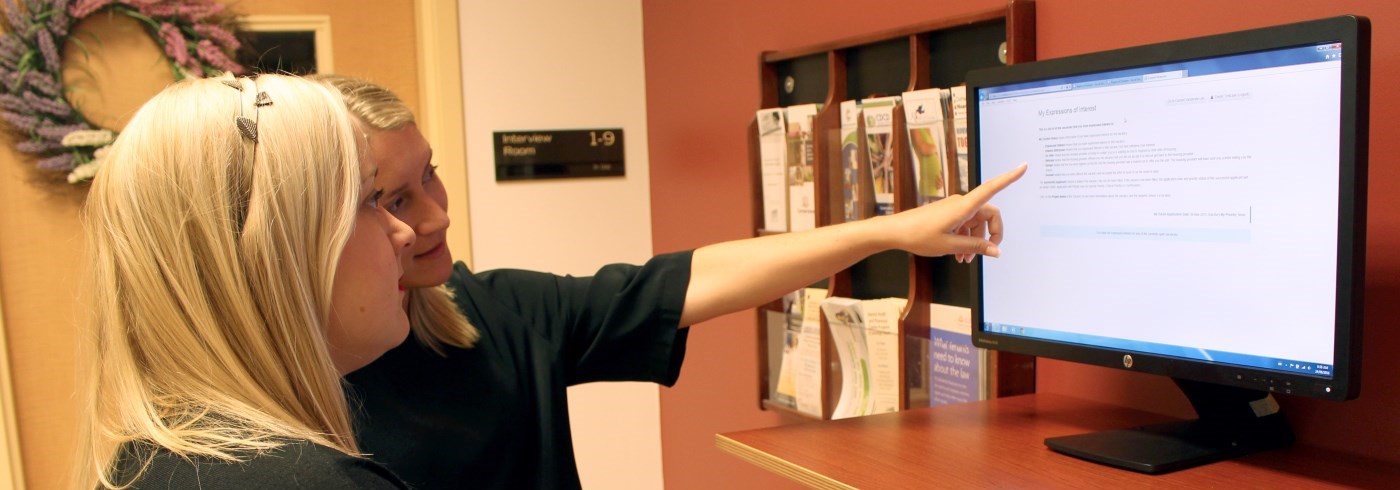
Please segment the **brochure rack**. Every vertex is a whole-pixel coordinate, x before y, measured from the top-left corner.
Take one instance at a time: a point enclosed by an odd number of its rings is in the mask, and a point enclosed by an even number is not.
[[[844,221],[841,176],[840,102],[933,87],[949,87],[962,84],[967,70],[1033,60],[1035,55],[1035,6],[1032,0],[1009,0],[1005,7],[963,14],[886,31],[789,50],[766,52],[760,56],[761,108],[785,107],[798,104],[824,103],[813,124],[817,226],[827,226]],[[951,257],[925,258],[898,251],[878,254],[832,276],[819,284],[832,296],[866,299],[897,297],[909,299],[900,323],[901,409],[927,405],[927,386],[921,386],[927,361],[915,353],[929,342],[929,303],[970,306],[971,264],[959,264]],[[758,308],[760,372],[759,399],[763,409],[782,411],[806,418],[815,418],[772,399],[778,376],[772,356],[783,356],[782,346],[770,341],[770,328],[769,313],[784,311],[780,301]],[[991,354],[988,397],[1001,397],[1034,392],[1035,358],[996,352]],[[903,116],[894,118],[895,212],[915,208],[913,173]],[[840,369],[825,318],[821,319],[822,419],[830,419],[840,387]],[[762,181],[757,124],[751,123],[749,131],[756,236],[773,233],[763,229]],[[958,182],[957,164],[947,166],[947,180]],[[947,161],[954,161],[950,146]]]

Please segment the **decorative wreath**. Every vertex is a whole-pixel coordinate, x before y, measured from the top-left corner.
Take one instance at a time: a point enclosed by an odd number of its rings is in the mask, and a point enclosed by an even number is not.
[[[2,0],[7,31],[0,40],[0,116],[16,134],[16,149],[37,158],[36,166],[45,171],[68,172],[67,181],[74,184],[91,180],[109,144],[117,137],[113,131],[96,127],[68,102],[62,78],[62,47],[70,41],[87,53],[86,46],[69,32],[76,23],[98,12],[128,16],[141,22],[162,48],[176,79],[214,75],[226,71],[240,74],[244,69],[227,54],[238,49],[240,43],[232,33],[232,16],[224,13],[224,6],[213,0],[24,0],[24,9],[15,4],[18,0]]]

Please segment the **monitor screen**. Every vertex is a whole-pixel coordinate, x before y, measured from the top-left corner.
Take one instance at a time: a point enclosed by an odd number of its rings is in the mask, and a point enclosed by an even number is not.
[[[1354,398],[1358,389],[1361,278],[1364,240],[1367,35],[1363,18],[1344,17],[979,71],[969,74],[971,156],[974,179],[990,178],[1028,161],[1028,175],[995,198],[1007,224],[1003,258],[982,260],[974,273],[975,341],[979,346],[1267,391],[1336,399]]]

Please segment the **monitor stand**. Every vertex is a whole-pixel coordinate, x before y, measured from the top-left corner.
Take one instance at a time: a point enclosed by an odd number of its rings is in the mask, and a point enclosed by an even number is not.
[[[1098,463],[1150,474],[1167,473],[1259,451],[1283,447],[1293,443],[1293,434],[1283,414],[1278,412],[1278,405],[1267,392],[1173,378],[1195,409],[1199,418],[1194,420],[1067,436],[1047,438],[1044,443],[1053,450]]]

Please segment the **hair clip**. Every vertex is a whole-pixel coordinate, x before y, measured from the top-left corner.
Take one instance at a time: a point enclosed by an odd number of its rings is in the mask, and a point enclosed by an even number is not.
[[[257,95],[255,101],[255,107],[262,107],[272,105],[272,101],[269,95],[265,92],[260,91]]]
[[[242,85],[236,80],[230,80],[225,79],[219,81],[229,87],[237,90],[242,91]]]
[[[257,122],[242,116],[238,116],[236,119],[236,126],[243,137],[256,143],[257,141]]]

